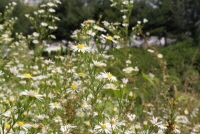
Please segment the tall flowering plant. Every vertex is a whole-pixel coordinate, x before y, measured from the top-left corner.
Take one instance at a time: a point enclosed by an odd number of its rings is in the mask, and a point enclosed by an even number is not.
[[[170,87],[164,83],[169,79],[166,75],[166,70],[163,72],[166,76],[163,80],[158,80],[155,74],[151,73],[148,74],[142,73],[142,69],[135,65],[132,59],[134,55],[123,53],[123,48],[116,49],[116,51],[120,50],[120,56],[125,59],[122,61],[116,57],[108,53],[106,49],[111,44],[129,49],[126,45],[128,38],[128,26],[130,14],[133,7],[133,0],[112,0],[112,6],[118,7],[123,12],[122,23],[112,23],[105,21],[86,20],[81,25],[81,29],[73,32],[72,37],[76,40],[70,43],[71,54],[65,56],[57,55],[51,59],[42,57],[27,49],[30,40],[39,46],[48,37],[49,33],[56,29],[54,18],[49,14],[54,12],[55,3],[61,3],[58,1],[52,2],[42,5],[39,10],[34,13],[35,18],[30,15],[26,15],[37,30],[27,38],[20,34],[16,34],[15,40],[10,46],[11,53],[4,61],[0,71],[0,133],[5,134],[12,134],[18,133],[23,134],[27,133],[40,134],[55,134],[59,133],[64,134],[89,134],[93,133],[104,134],[163,134],[180,133],[180,128],[190,130],[185,126],[190,125],[189,119],[194,119],[198,117],[199,113],[198,107],[192,111],[191,117],[184,116],[177,112],[177,100],[184,102],[185,98],[171,99],[172,97],[176,97],[176,93],[171,92],[170,97],[166,96],[168,90],[161,90]],[[162,59],[163,55],[158,53],[154,50],[148,49],[147,53],[151,53],[153,58],[159,61],[161,67],[166,68]],[[169,98],[170,105],[169,109],[164,102],[160,102],[160,96]],[[137,25],[133,30],[134,34],[140,33],[142,25],[139,21]],[[192,132],[198,133],[199,125],[197,124],[192,128]],[[145,94],[153,96],[148,103]],[[116,62],[122,63],[119,66],[114,66]],[[188,114],[189,112],[186,108],[183,113]],[[150,90],[155,90],[154,94],[150,94]],[[155,100],[159,106],[152,104]],[[118,70],[115,74],[113,70]],[[148,22],[145,19],[143,23]],[[145,78],[145,82],[142,78]]]
[[[57,0],[53,2],[49,2],[45,4],[40,5],[39,9],[38,10],[33,12],[33,15],[27,14],[25,14],[26,17],[31,23],[35,29],[37,31],[33,32],[33,34],[28,36],[29,39],[31,44],[34,44],[36,50],[40,52],[37,53],[41,53],[41,51],[45,46],[46,48],[46,41],[52,39],[56,39],[56,36],[51,34],[51,33],[57,29],[56,22],[61,20],[53,14],[56,12],[56,8],[58,4],[60,4],[62,3],[58,0]]]

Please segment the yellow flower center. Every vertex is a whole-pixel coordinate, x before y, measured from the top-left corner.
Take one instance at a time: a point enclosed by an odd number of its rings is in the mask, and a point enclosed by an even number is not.
[[[79,44],[77,47],[80,49],[82,49],[84,47],[83,44]]]
[[[100,66],[100,64],[98,63],[93,64],[96,66]]]
[[[104,125],[101,125],[102,130],[103,129],[106,129],[106,125],[102,124]]]
[[[38,118],[37,114],[35,117],[34,115],[34,119],[38,119]]]
[[[76,98],[76,95],[71,95],[72,98]]]
[[[58,106],[58,103],[54,103],[54,106]]]
[[[10,127],[10,124],[6,124],[3,126],[7,129],[11,128]]]
[[[114,76],[112,74],[108,74],[109,79],[110,78]]]
[[[24,124],[24,122],[20,122],[22,121],[18,122],[19,127],[20,126],[23,126]]]
[[[82,103],[81,108],[85,108],[85,104],[84,106]]]
[[[79,112],[79,115],[83,115],[84,113],[83,112]]]
[[[111,36],[106,37],[110,40],[113,40],[113,37]]]
[[[60,120],[60,117],[56,117],[56,120]]]
[[[72,85],[71,87],[74,91],[77,87],[76,85]]]
[[[115,38],[119,38],[121,36],[115,35]]]
[[[115,122],[116,121],[112,120],[111,119],[110,124],[115,124]]]
[[[176,128],[176,126],[174,125],[172,127],[174,131]]]
[[[84,76],[84,73],[80,73],[77,75],[81,76]]]
[[[31,76],[31,74],[25,74],[23,75],[27,78],[30,78]]]

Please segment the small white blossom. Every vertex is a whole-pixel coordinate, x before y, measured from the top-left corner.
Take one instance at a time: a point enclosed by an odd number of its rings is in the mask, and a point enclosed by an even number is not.
[[[148,21],[145,17],[143,20],[143,23],[149,22]]]
[[[101,123],[100,121],[99,125],[95,125],[95,128],[94,129],[101,133],[103,133],[110,134],[112,130],[111,124],[109,123]]]
[[[83,44],[78,44],[77,46],[73,45],[71,48],[75,53],[76,51],[79,52],[84,52],[82,53],[86,52],[90,52],[91,48]]]
[[[48,24],[44,22],[41,22],[41,26],[48,26]]]
[[[39,93],[33,90],[29,90],[31,91],[24,90],[26,91],[20,93],[20,95],[26,95],[24,96],[34,97],[40,100],[42,99],[43,95],[37,94]]]

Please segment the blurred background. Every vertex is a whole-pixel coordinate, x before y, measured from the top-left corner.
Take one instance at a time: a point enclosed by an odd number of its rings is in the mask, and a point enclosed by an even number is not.
[[[166,46],[175,42],[190,40],[194,41],[194,45],[198,45],[200,40],[200,0],[134,0],[134,7],[130,21],[130,29],[136,25],[137,21],[141,21],[145,18],[148,19],[148,23],[146,23],[144,29],[143,27],[143,32],[149,36],[162,41],[157,43],[158,44]],[[110,0],[59,0],[63,3],[56,8],[56,15],[62,20],[57,23],[58,28],[53,34],[57,36],[57,40],[72,40],[70,37],[73,31],[80,28],[80,24],[85,20],[90,19],[98,20],[100,15],[102,15],[102,20],[110,22],[121,22],[122,18],[121,12],[114,8],[110,6]],[[21,32],[25,35],[31,34],[34,30],[29,21],[25,18],[24,14],[30,14],[37,9],[39,5],[43,3],[48,0],[19,0],[15,1],[18,3],[13,15],[19,18],[15,26],[14,32]],[[0,0],[0,12],[3,12],[6,5],[13,0]]]

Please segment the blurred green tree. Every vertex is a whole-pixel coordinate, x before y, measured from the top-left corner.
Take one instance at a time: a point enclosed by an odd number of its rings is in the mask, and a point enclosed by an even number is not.
[[[200,0],[184,0],[185,10],[185,14],[186,28],[192,38],[194,39],[195,43],[195,44],[200,45]]]
[[[97,7],[98,5],[98,0],[61,0],[62,4],[59,5],[57,9],[57,15],[61,20],[62,21],[58,22],[58,28],[54,33],[57,37],[57,39],[64,39],[71,40],[70,35],[71,37],[72,32],[80,27],[80,23],[81,23],[85,20],[89,19],[93,19],[95,15],[95,11],[97,11],[96,5]]]

